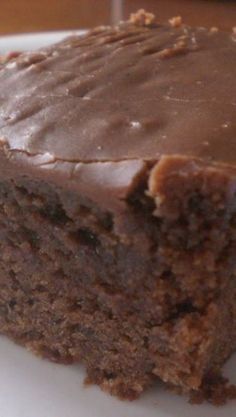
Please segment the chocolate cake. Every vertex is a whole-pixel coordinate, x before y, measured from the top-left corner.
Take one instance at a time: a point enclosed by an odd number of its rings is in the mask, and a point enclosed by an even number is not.
[[[236,347],[236,257],[236,34],[189,27],[172,19],[168,25],[155,24],[150,14],[148,19],[137,19],[111,27],[96,28],[83,36],[73,36],[57,44],[35,52],[24,53],[4,64],[0,73],[0,331],[37,354],[61,363],[82,362],[86,366],[89,380],[98,384],[104,389],[123,398],[135,398],[157,378],[180,388],[183,392],[199,390],[207,377],[217,372]]]

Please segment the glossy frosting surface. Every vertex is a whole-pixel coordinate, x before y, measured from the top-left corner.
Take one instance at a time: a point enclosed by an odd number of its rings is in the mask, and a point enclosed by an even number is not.
[[[201,28],[192,29],[184,25],[179,27],[163,26],[143,27],[125,23],[113,28],[104,27],[93,30],[83,37],[73,37],[51,47],[35,52],[24,54],[7,64],[0,72],[0,135],[2,143],[11,151],[23,153],[30,156],[43,155],[48,163],[57,161],[80,162],[139,160],[157,160],[162,155],[177,154],[193,156],[208,161],[236,164],[236,34],[216,32]]]

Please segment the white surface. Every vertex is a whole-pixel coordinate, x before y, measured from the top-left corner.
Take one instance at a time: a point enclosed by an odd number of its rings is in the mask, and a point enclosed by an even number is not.
[[[57,42],[67,36],[77,33],[83,33],[86,31],[61,31],[57,32],[49,32],[41,33],[25,34],[5,36],[0,37],[0,55],[10,51],[18,51],[34,49],[39,48],[51,43]]]
[[[216,408],[207,404],[190,406],[185,398],[179,397],[166,391],[162,387],[157,385],[142,396],[140,400],[133,402],[122,402],[105,394],[98,388],[93,386],[83,387],[84,369],[78,366],[64,366],[53,364],[35,357],[24,349],[9,341],[5,337],[0,337],[0,417],[223,417],[236,417],[236,402],[231,402],[222,408]],[[33,49],[61,39],[72,32],[48,33],[46,34],[23,35],[0,38],[0,54],[14,50]],[[226,373],[236,384],[236,356],[226,364]]]

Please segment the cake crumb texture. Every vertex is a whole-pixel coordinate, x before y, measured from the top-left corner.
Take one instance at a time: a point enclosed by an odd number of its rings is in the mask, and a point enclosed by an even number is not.
[[[190,404],[201,404],[206,401],[216,406],[221,406],[226,404],[230,400],[236,400],[236,387],[234,384],[230,384],[229,380],[221,375],[220,373],[214,373],[208,375],[201,386],[200,390],[191,393],[190,398]]]
[[[170,25],[174,27],[179,27],[183,24],[182,17],[180,16],[177,16],[173,17],[170,19],[169,20]]]
[[[130,23],[137,25],[143,26],[147,26],[150,25],[155,22],[155,15],[152,13],[148,12],[143,9],[139,9],[136,13],[132,13],[130,16],[130,20],[129,18]]]
[[[236,44],[231,33],[212,32],[203,28],[191,28],[182,24],[180,18],[167,25],[154,24],[154,17],[141,10],[137,16],[114,27],[95,28],[83,36],[72,36],[55,45],[32,52],[24,53],[5,62],[0,69],[0,331],[38,355],[59,363],[83,363],[87,370],[87,382],[98,384],[102,389],[121,398],[135,399],[158,379],[192,396],[192,401],[208,398],[210,402],[219,404],[235,394],[234,388],[219,376],[220,369],[236,347],[236,287],[235,283],[236,219],[236,89],[235,76]]]

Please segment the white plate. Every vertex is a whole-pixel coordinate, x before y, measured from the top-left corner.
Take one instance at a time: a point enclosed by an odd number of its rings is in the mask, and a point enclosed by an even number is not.
[[[102,392],[95,386],[83,387],[84,371],[81,366],[64,366],[53,364],[45,360],[38,359],[24,349],[9,341],[5,337],[0,337],[0,417],[223,417],[236,417],[236,402],[231,402],[222,408],[216,408],[207,404],[191,406],[187,402],[186,398],[179,397],[164,390],[162,386],[157,385],[142,396],[140,400],[133,402],[122,402]],[[33,49],[59,40],[72,32],[49,33],[4,37],[0,38],[0,54],[8,51],[28,49]],[[225,372],[236,384],[236,356],[226,364]]]
[[[13,35],[0,37],[0,55],[10,51],[20,51],[25,50],[36,49],[47,45],[59,41],[65,37],[74,34],[82,34],[86,31],[82,30],[75,31],[66,31],[48,32],[28,34]]]

